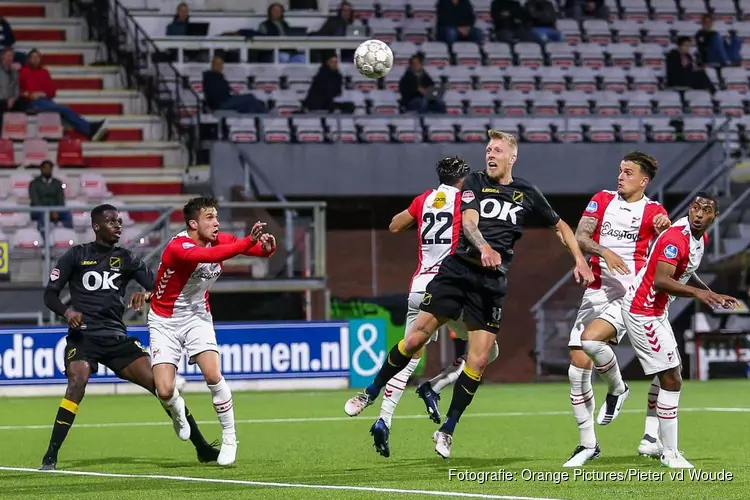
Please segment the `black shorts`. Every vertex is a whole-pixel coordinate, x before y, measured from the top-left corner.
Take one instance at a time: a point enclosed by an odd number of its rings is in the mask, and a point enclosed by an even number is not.
[[[88,361],[92,373],[96,373],[99,368],[98,364],[101,363],[116,373],[120,372],[138,358],[149,355],[147,349],[142,346],[137,338],[122,335],[116,336],[104,336],[68,334],[65,352],[65,365],[73,361]]]
[[[444,259],[436,276],[427,286],[420,309],[437,317],[457,320],[463,312],[463,320],[470,329],[481,329],[498,334],[504,300],[507,290],[507,278],[497,271],[483,268],[465,261],[453,254]]]

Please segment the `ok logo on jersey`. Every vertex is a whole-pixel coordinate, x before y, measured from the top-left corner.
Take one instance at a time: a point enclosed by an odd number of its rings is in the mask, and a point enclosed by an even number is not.
[[[82,282],[83,286],[87,291],[108,290],[119,290],[118,286],[115,284],[114,280],[121,276],[121,273],[105,271],[101,273],[97,271],[87,271],[82,277]]]
[[[502,201],[492,198],[486,198],[481,201],[480,206],[480,215],[485,218],[499,219],[508,222],[508,221],[515,225],[517,224],[517,214],[523,210],[523,206],[514,204],[507,201]]]

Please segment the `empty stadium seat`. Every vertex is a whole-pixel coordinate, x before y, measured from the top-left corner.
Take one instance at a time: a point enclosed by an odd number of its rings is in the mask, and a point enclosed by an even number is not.
[[[3,115],[2,138],[12,140],[24,140],[28,138],[28,118],[25,113],[15,112],[5,112]]]
[[[88,228],[90,224],[90,219],[89,212],[81,207],[85,207],[89,204],[83,200],[72,198],[74,199],[66,199],[66,206],[69,207],[72,217],[74,227],[78,230],[84,230]]]
[[[363,140],[368,143],[375,143],[390,142],[390,127],[387,118],[373,118],[371,119],[361,119],[357,120],[358,127],[361,127]]]
[[[26,139],[23,144],[23,165],[36,165],[40,164],[44,161],[50,159],[49,145],[44,139]]]
[[[329,132],[329,136],[333,142],[353,143],[358,141],[358,135],[355,123],[353,118],[340,116],[338,117],[327,117],[324,119]]]
[[[77,240],[78,240],[76,232],[72,229],[61,227],[53,227],[50,231],[50,243],[52,247],[66,249],[77,244]]]
[[[80,180],[80,193],[90,201],[99,200],[110,197],[111,195],[107,188],[106,179],[101,174],[91,173],[82,173]]]
[[[28,171],[16,171],[10,175],[10,195],[17,200],[28,200],[28,191],[29,185],[32,179],[32,173]]]
[[[36,137],[42,139],[60,140],[63,136],[63,128],[61,119],[58,113],[41,112],[36,115]]]
[[[36,228],[26,227],[18,229],[11,239],[12,246],[19,249],[37,249],[44,244],[42,236]]]
[[[18,164],[15,159],[15,153],[13,144],[10,139],[0,138],[0,167],[14,167]]]
[[[321,118],[295,117],[292,121],[297,141],[301,143],[321,143],[325,141],[325,133]]]
[[[263,117],[261,120],[262,131],[265,142],[291,142],[291,131],[289,125],[289,120],[286,118],[279,118]]]
[[[84,166],[85,164],[83,156],[83,146],[80,139],[68,137],[65,137],[58,142],[57,161],[57,165],[61,167],[69,167]]]
[[[255,117],[231,117],[226,119],[226,123],[229,129],[229,140],[235,142],[246,142],[253,143],[258,141],[258,134]]]
[[[422,141],[422,135],[419,124],[419,120],[414,118],[394,118],[390,120],[393,128],[393,135],[396,141],[403,143],[417,143]]]

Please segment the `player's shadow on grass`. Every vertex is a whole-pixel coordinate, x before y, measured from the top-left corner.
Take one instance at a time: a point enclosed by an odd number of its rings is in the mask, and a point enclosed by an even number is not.
[[[83,459],[66,461],[66,465],[75,468],[85,468],[98,465],[118,465],[127,464],[155,466],[164,469],[168,469],[194,467],[201,464],[196,460],[192,461],[185,461],[171,460],[162,458],[146,457],[105,457],[94,459]]]

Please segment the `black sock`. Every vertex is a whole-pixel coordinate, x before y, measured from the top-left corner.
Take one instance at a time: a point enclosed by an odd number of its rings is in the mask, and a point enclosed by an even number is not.
[[[477,390],[481,383],[480,375],[467,368],[464,368],[454,386],[451,403],[447,414],[447,418],[440,430],[449,434],[453,434],[455,427],[464,411],[470,405]]]
[[[378,396],[380,391],[387,383],[390,379],[406,367],[412,358],[401,351],[403,340],[392,348],[387,357],[385,362],[376,376],[372,384],[366,390],[373,399]]]
[[[194,418],[186,405],[185,410],[188,423],[191,430],[190,440],[196,449],[197,450],[209,446],[209,443],[205,439],[200,430]]]
[[[67,436],[67,435],[73,424],[79,408],[78,404],[65,398],[63,398],[58,409],[53,427],[52,434],[50,440],[49,447],[55,450],[59,450]]]

